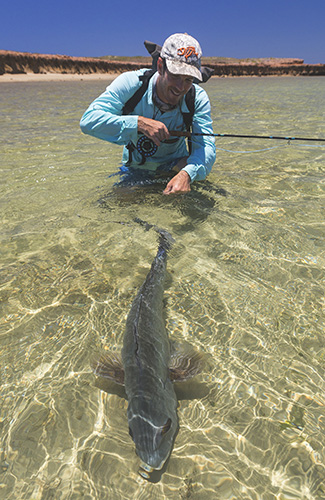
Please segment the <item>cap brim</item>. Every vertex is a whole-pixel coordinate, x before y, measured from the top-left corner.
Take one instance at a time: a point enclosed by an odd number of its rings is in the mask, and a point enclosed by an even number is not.
[[[202,81],[202,75],[199,69],[198,70],[195,66],[185,63],[166,59],[166,63],[168,71],[173,74],[185,75],[190,76],[197,79],[197,80]]]

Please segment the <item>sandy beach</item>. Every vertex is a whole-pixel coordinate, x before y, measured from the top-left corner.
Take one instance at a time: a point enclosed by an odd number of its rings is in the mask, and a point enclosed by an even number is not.
[[[151,68],[151,61],[149,57],[147,61],[125,60],[107,60],[98,58],[72,57],[63,55],[37,54],[0,50],[0,82],[68,81],[111,80],[117,75],[126,71],[136,70],[145,67]],[[213,76],[220,77],[231,77],[252,76],[256,77],[271,76],[325,76],[325,64],[307,65],[302,59],[292,58],[264,58],[256,60],[221,61],[220,58],[207,58],[203,63],[213,70]]]
[[[15,74],[6,73],[0,76],[0,83],[31,82],[71,81],[91,81],[95,80],[110,81],[116,77],[119,73],[106,73],[84,74],[78,74],[46,73],[38,73]]]

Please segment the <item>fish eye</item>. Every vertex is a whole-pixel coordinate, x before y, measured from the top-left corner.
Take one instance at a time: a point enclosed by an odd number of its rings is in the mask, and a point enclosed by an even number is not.
[[[171,420],[169,417],[167,421],[161,429],[162,436],[164,435],[170,430],[172,421]]]

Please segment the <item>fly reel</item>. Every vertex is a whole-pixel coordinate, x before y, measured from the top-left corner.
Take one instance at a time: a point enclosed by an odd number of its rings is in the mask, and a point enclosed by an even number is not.
[[[142,156],[143,158],[147,158],[152,156],[156,153],[158,148],[156,144],[149,138],[144,135],[138,139],[136,147],[138,151]]]

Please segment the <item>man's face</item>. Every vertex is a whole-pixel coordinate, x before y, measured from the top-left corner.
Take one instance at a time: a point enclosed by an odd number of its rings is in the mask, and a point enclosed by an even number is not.
[[[162,60],[158,59],[157,67],[159,75],[157,81],[157,93],[159,98],[164,102],[171,105],[177,105],[190,88],[193,82],[193,78],[187,75],[178,75],[170,73],[164,66]]]

